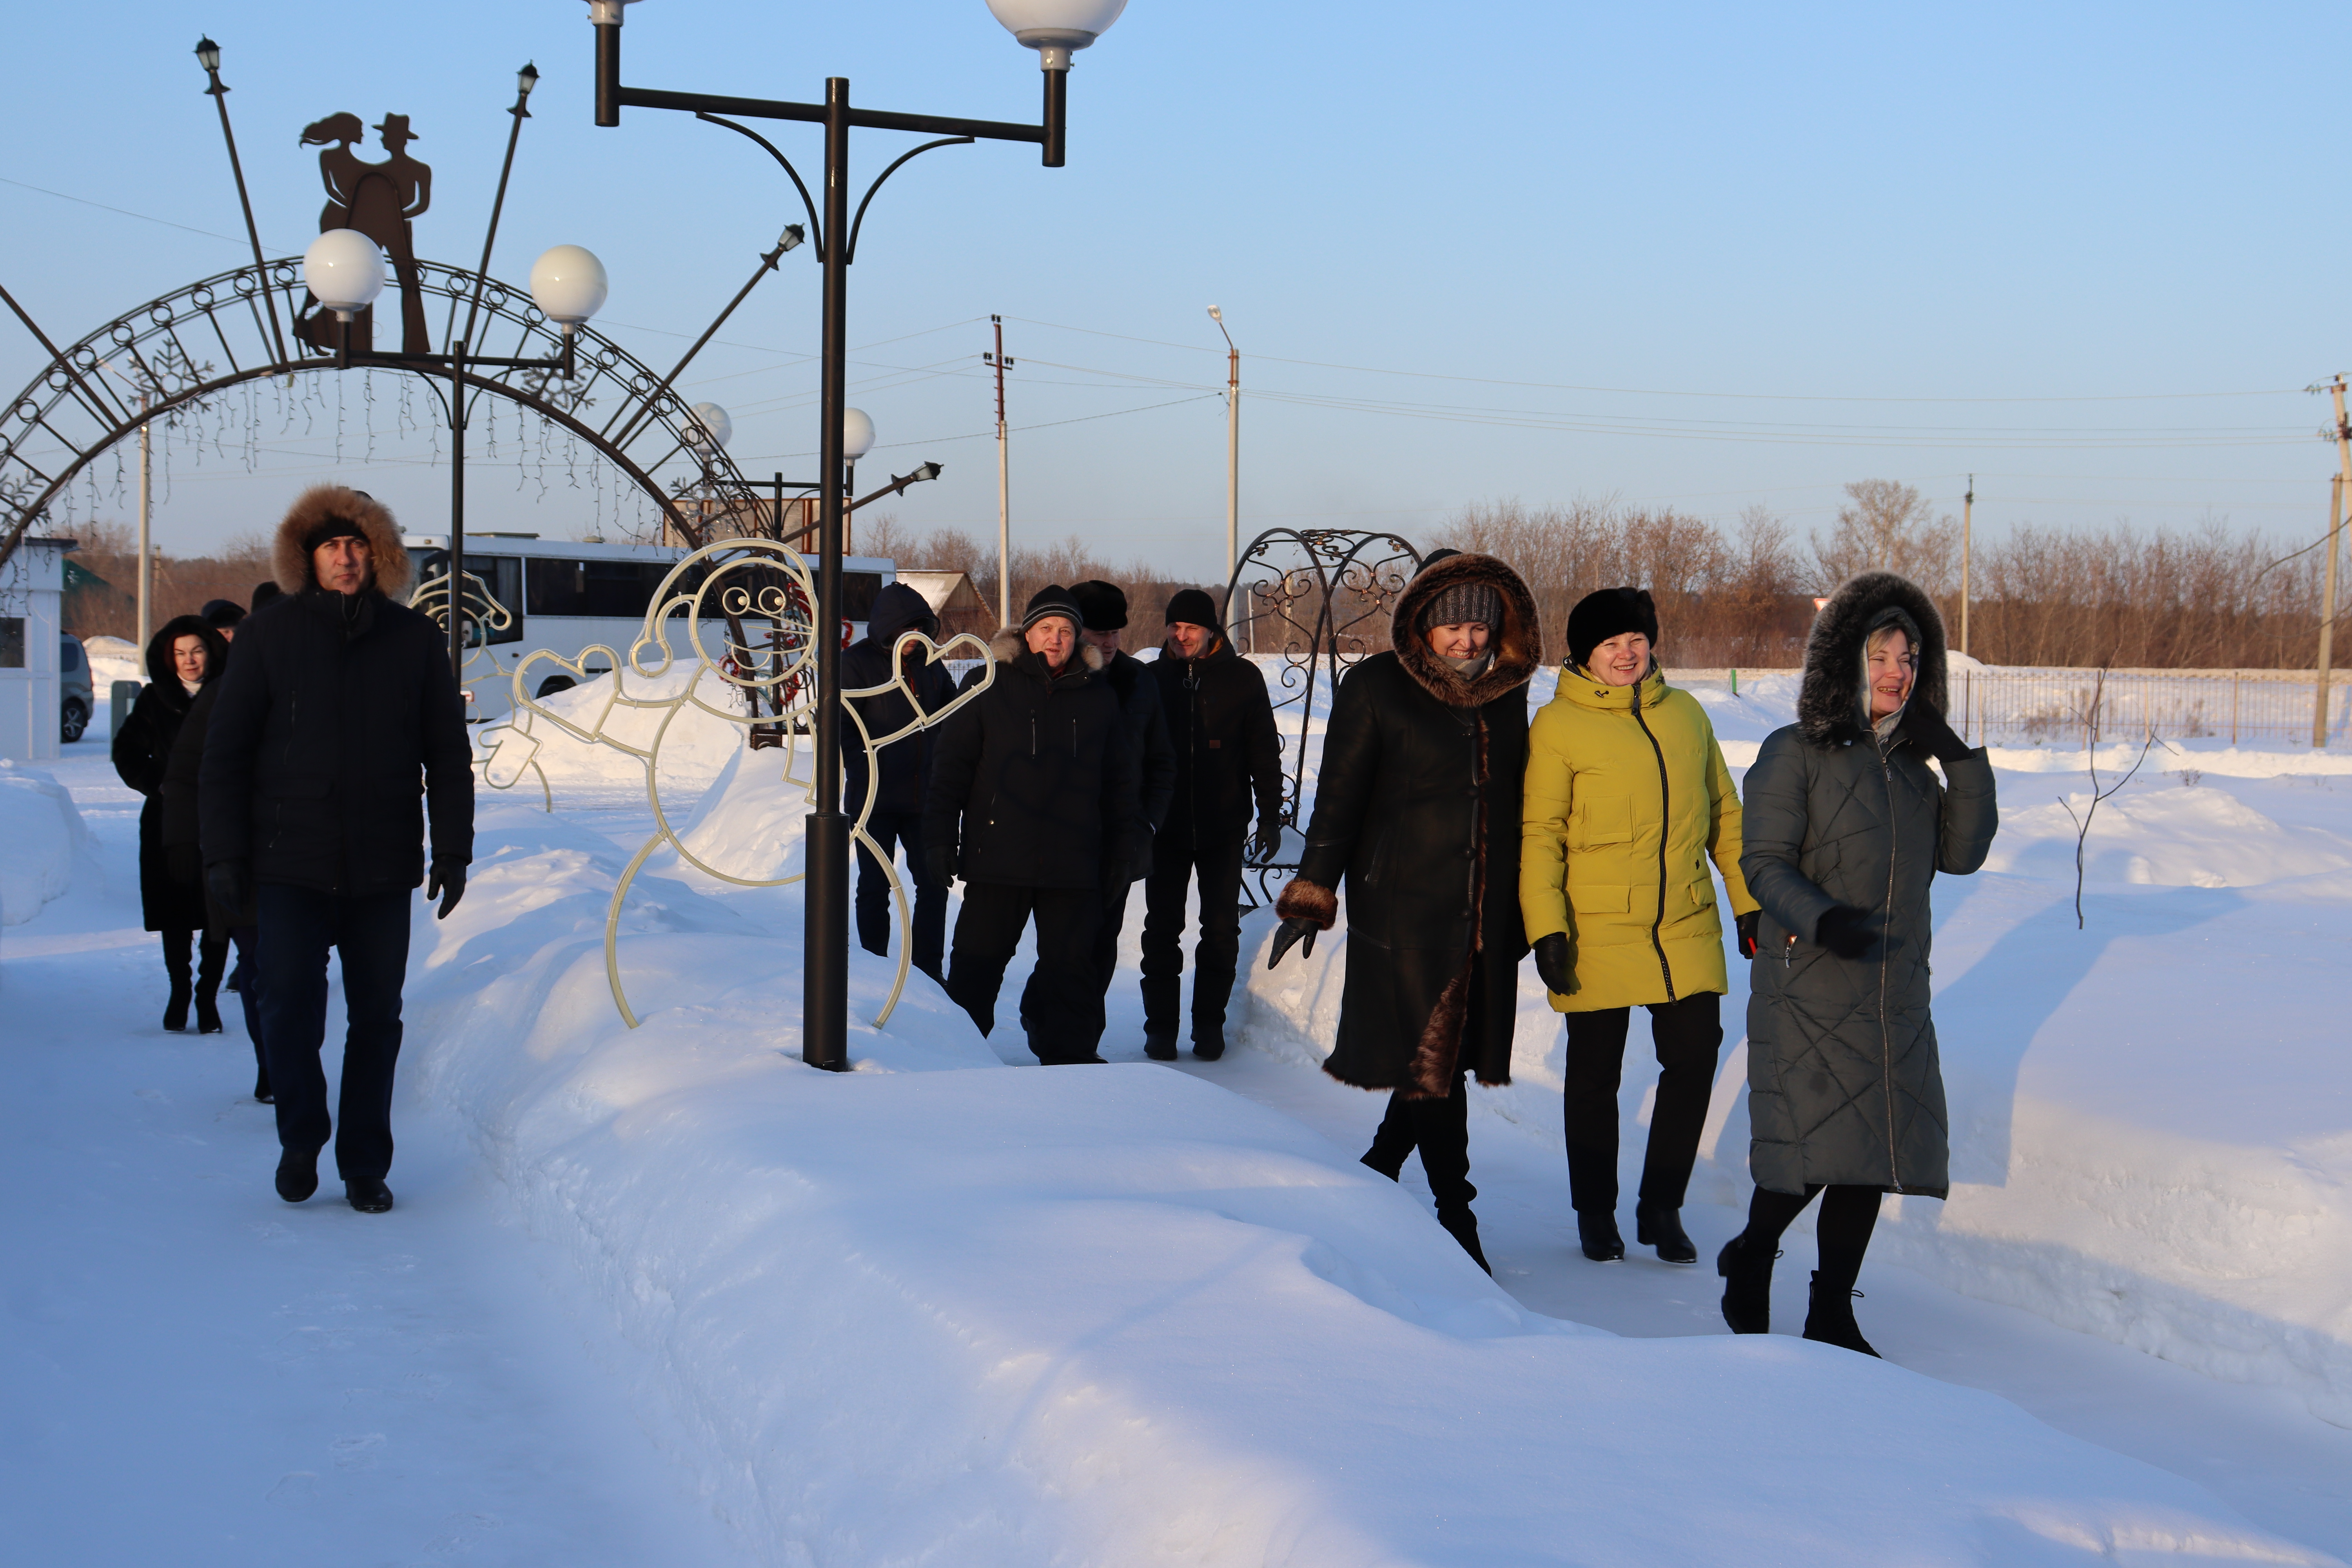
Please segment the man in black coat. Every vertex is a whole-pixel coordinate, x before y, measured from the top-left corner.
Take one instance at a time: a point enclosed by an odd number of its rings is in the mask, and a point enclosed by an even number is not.
[[[1116,695],[1102,675],[1102,656],[1079,639],[1082,615],[1068,590],[1054,584],[1034,595],[1020,626],[1002,627],[990,646],[997,662],[992,682],[941,727],[921,831],[933,879],[942,883],[960,874],[967,884],[955,930],[946,989],[987,1036],[992,1029],[1004,971],[1033,913],[1036,922],[1036,984],[1026,1019],[1030,1048],[1044,1063],[1095,1062],[1105,1016],[1094,950],[1106,882],[1139,855],[1140,824],[1135,761]]]
[[[1139,810],[1143,832],[1137,833],[1138,851],[1131,865],[1105,868],[1101,920],[1096,936],[1095,957],[1102,992],[1106,994],[1116,973],[1118,950],[1131,886],[1150,872],[1148,833],[1156,833],[1165,818],[1175,789],[1176,761],[1160,704],[1158,688],[1146,665],[1121,650],[1121,633],[1128,623],[1125,592],[1109,582],[1090,579],[1070,589],[1083,616],[1082,639],[1105,660],[1102,673],[1118,697],[1126,739],[1136,759],[1139,789]],[[1029,1016],[1037,983],[1034,971],[1023,999],[1023,1017]]]
[[[434,621],[389,597],[407,585],[410,564],[390,512],[364,493],[329,484],[303,492],[278,529],[272,555],[283,597],[245,621],[206,733],[197,792],[201,850],[210,893],[225,910],[256,909],[266,1052],[282,1152],[276,1180],[281,1198],[300,1203],[317,1189],[316,1159],[333,1131],[337,1167],[353,1208],[378,1214],[392,1207],[390,1110],[410,928],[410,893],[422,881],[445,919],[461,897],[471,856],[473,789],[470,748],[445,635]],[[325,1031],[329,948],[340,952],[348,1018],[340,1109],[331,1123],[320,1054]],[[426,815],[432,824],[429,880],[425,848]]]
[[[941,979],[948,887],[930,877],[922,847],[921,817],[934,749],[934,731],[919,729],[878,750],[878,767],[868,770],[866,741],[892,735],[917,721],[916,702],[927,715],[945,708],[956,696],[955,683],[944,665],[927,660],[916,644],[895,660],[915,700],[897,688],[850,700],[864,726],[843,725],[844,810],[854,819],[865,806],[871,773],[874,799],[865,829],[887,858],[902,844],[915,892],[910,959],[915,969]],[[927,601],[911,586],[893,583],[879,591],[868,615],[869,634],[842,652],[841,679],[845,691],[885,686],[891,682],[898,637],[914,632],[937,639],[939,625]],[[889,881],[882,862],[860,841],[855,909],[859,943],[871,953],[887,956],[891,917]]]
[[[1201,900],[1200,935],[1195,947],[1192,1037],[1195,1057],[1213,1061],[1223,1055],[1224,1021],[1238,960],[1243,853],[1255,800],[1257,822],[1256,860],[1272,861],[1278,848],[1282,799],[1279,743],[1265,678],[1256,665],[1234,652],[1209,595],[1196,587],[1174,594],[1167,606],[1168,639],[1152,668],[1171,734],[1176,762],[1176,794],[1164,826],[1154,840],[1142,939],[1142,993],[1146,1012],[1147,1054],[1158,1060],[1174,1059],[1181,1000],[1182,942],[1190,890],[1197,877]]]

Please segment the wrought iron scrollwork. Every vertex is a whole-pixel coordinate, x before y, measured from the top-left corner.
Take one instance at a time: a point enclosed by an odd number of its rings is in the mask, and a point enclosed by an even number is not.
[[[1226,591],[1233,643],[1244,656],[1275,656],[1269,681],[1282,752],[1281,844],[1269,860],[1245,854],[1244,895],[1254,905],[1273,903],[1278,879],[1298,867],[1308,806],[1304,791],[1307,742],[1318,731],[1318,692],[1324,713],[1345,669],[1386,647],[1393,604],[1421,565],[1422,552],[1400,534],[1372,531],[1277,528],[1261,532],[1240,556]]]

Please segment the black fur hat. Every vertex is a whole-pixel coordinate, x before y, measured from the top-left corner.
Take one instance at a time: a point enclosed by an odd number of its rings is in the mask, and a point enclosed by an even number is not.
[[[1071,593],[1082,613],[1084,629],[1091,631],[1108,631],[1123,629],[1128,624],[1128,603],[1124,592],[1116,584],[1101,580],[1089,580],[1074,584]]]
[[[1630,586],[1599,590],[1586,596],[1572,608],[1566,626],[1570,665],[1575,668],[1583,668],[1598,646],[1612,637],[1631,633],[1643,634],[1654,647],[1659,638],[1659,624],[1653,596],[1647,590]]]

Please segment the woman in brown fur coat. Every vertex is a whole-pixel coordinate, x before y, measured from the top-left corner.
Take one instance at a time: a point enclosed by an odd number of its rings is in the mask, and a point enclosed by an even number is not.
[[[1535,602],[1516,573],[1494,557],[1450,552],[1433,557],[1401,595],[1392,619],[1391,647],[1349,670],[1334,699],[1300,869],[1276,905],[1284,922],[1269,962],[1334,922],[1343,879],[1349,905],[1349,954],[1337,1042],[1324,1069],[1345,1083],[1392,1091],[1387,1113],[1362,1163],[1394,1179],[1417,1147],[1444,1225],[1483,1267],[1468,1177],[1465,1073],[1486,1084],[1508,1083],[1518,963],[1527,951],[1518,898],[1520,815],[1528,723],[1525,687],[1542,658]]]

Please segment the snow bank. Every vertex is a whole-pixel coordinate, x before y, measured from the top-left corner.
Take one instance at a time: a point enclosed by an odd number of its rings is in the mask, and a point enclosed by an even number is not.
[[[1996,749],[2003,822],[1985,872],[1937,882],[1937,1023],[1952,1123],[1952,1199],[1889,1201],[1878,1250],[1961,1292],[2021,1308],[2223,1378],[2289,1387],[2326,1420],[2352,1426],[2352,1084],[2338,1047],[2352,999],[2352,759],[2303,749],[2158,752],[2133,784],[2098,806],[2084,848],[2084,925],[2075,924],[2075,814],[2091,805],[2082,752]],[[1244,971],[1252,1001],[1246,1044],[1318,1064],[1336,1031],[1345,925],[1308,960],[1265,972],[1264,922]],[[1522,971],[1513,1086],[1473,1092],[1475,1104],[1558,1149],[1565,1041],[1529,963]],[[1744,963],[1732,962],[1725,1054],[1691,1196],[1743,1205],[1748,1194]],[[1763,734],[1787,721],[1796,678],[1767,677],[1728,687],[1696,686],[1741,775]],[[1629,1055],[1624,1114],[1645,1125],[1650,1074],[1638,1044]],[[2101,785],[2113,785],[2140,750],[2101,748]],[[1625,1140],[1625,1190],[1637,1182],[1642,1139]]]
[[[608,672],[538,700],[541,707],[591,736],[602,735],[646,751],[658,746],[659,775],[666,787],[674,783],[698,789],[712,781],[745,744],[745,726],[728,721],[688,700],[676,709],[635,707],[631,702],[665,703],[688,689],[704,703],[730,713],[743,710],[734,690],[708,669],[681,662],[660,677],[646,678],[628,670],[621,687]],[[565,788],[644,787],[646,769],[642,759],[606,745],[579,739],[545,717],[525,714],[528,732],[501,721],[477,731],[478,744],[491,760],[492,775],[502,784],[534,760],[558,795]],[[535,678],[553,672],[534,665]]]
[[[33,919],[47,902],[63,895],[71,882],[75,859],[85,851],[88,831],[68,791],[48,773],[0,758],[0,926],[18,925]]]
[[[659,1387],[716,1509],[765,1563],[1261,1564],[1780,1563],[2326,1562],[2252,1529],[2186,1481],[2053,1433],[2002,1401],[1789,1337],[1622,1341],[1527,1312],[1482,1276],[1407,1194],[1288,1120],[1195,1079],[1147,1065],[1010,1070],[919,975],[886,1031],[853,1025],[854,1074],[821,1075],[798,1063],[798,930],[770,929],[667,877],[642,878],[620,956],[646,1026],[625,1029],[607,995],[599,943],[620,851],[560,818],[504,805],[485,811],[467,900],[446,923],[419,912],[409,1012],[417,1079],[463,1116],[533,1228],[568,1244],[599,1294],[659,1367]],[[870,1017],[890,967],[852,952],[852,1016]],[[711,843],[759,841],[716,809],[695,826]],[[748,816],[775,797],[735,773]]]

